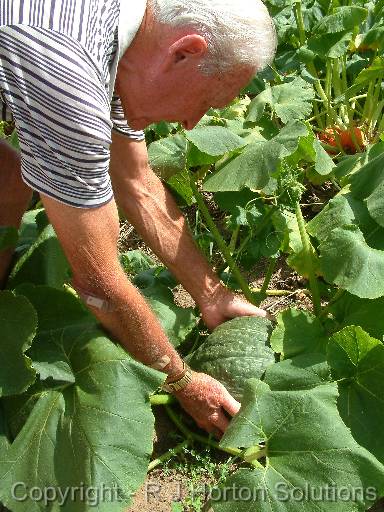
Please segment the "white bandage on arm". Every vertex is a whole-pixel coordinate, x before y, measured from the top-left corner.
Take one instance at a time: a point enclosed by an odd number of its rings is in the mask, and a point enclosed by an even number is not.
[[[76,287],[76,291],[78,295],[84,302],[88,306],[98,309],[102,311],[109,312],[115,311],[115,309],[109,301],[96,296],[92,294],[86,292]]]
[[[170,357],[166,355],[165,355],[161,357],[161,358],[151,365],[149,366],[152,368],[160,371],[164,369],[171,361]]]

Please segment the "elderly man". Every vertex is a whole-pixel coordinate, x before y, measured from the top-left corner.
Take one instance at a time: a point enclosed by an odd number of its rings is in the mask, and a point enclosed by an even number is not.
[[[225,288],[195,246],[184,219],[168,191],[150,169],[142,129],[161,120],[181,122],[186,129],[192,129],[210,107],[222,108],[233,99],[257,71],[272,59],[275,45],[274,30],[266,9],[260,0],[120,0],[44,0],[0,0],[0,107],[4,117],[14,119],[19,136],[21,157],[3,143],[0,147],[0,225],[18,226],[31,197],[31,189],[38,191],[73,271],[73,283],[80,295],[107,330],[113,334],[134,358],[167,374],[167,389],[175,394],[183,407],[201,427],[218,435],[226,430],[229,415],[234,415],[240,407],[222,385],[207,375],[190,371],[168,340],[144,299],[127,278],[120,266],[116,247],[119,230],[116,202],[145,240],[194,298],[208,327],[213,328],[228,319],[243,315],[265,316],[265,312],[244,301]],[[4,280],[11,256],[10,252],[0,255],[0,280]]]

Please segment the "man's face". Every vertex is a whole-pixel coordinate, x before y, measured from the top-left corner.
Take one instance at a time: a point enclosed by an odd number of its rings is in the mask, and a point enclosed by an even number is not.
[[[203,76],[197,67],[184,74],[176,73],[162,74],[149,80],[139,88],[125,95],[125,91],[119,91],[124,107],[128,122],[133,129],[139,130],[144,128],[150,124],[162,121],[175,122],[180,122],[185,129],[189,130],[193,128],[210,108],[223,108],[235,98],[241,90],[251,79],[254,73],[249,69],[241,69],[236,72],[228,73],[218,76]]]

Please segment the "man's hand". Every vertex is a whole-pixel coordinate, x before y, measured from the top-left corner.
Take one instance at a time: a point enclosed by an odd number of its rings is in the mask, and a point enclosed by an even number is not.
[[[216,380],[206,374],[193,372],[192,382],[187,385],[183,390],[174,393],[183,408],[196,422],[198,426],[215,435],[215,437],[220,438],[227,428],[230,421],[226,413],[231,417],[238,413],[241,406],[229,393],[223,385]]]
[[[267,318],[271,317],[266,311],[255,306],[226,288],[221,286],[213,292],[211,296],[200,302],[199,306],[202,314],[202,318],[209,329],[212,330],[222,323],[233,318],[241,316],[255,316]]]

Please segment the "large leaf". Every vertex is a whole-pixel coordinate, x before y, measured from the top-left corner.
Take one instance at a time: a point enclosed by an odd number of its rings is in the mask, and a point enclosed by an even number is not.
[[[328,36],[331,34],[348,30],[353,30],[353,28],[361,23],[367,17],[368,11],[362,7],[356,6],[343,6],[337,8],[334,13],[324,17],[313,27],[313,33],[318,34],[324,34]]]
[[[297,391],[271,391],[267,384],[256,380],[250,380],[247,385],[241,410],[228,429],[222,441],[221,445],[247,448],[248,460],[258,457],[258,451],[267,458],[265,466],[251,470],[241,469],[226,481],[218,499],[211,503],[215,512],[281,511],[294,512],[301,510],[308,512],[342,512],[365,511],[376,497],[369,494],[368,488],[374,487],[379,495],[383,490],[384,467],[367,451],[358,445],[341,419],[336,407],[337,385],[332,383]],[[346,489],[341,495],[341,488]]]
[[[174,299],[172,292],[167,286],[158,283],[140,290],[146,298],[151,308],[158,318],[171,343],[176,347],[181,344],[196,326],[198,319],[192,308],[183,308],[176,305]]]
[[[243,139],[225,127],[215,126],[199,126],[190,131],[186,131],[185,134],[186,138],[203,153],[213,156],[220,156],[240,148],[246,144]]]
[[[384,227],[384,201],[383,197],[384,185],[384,178],[382,170],[384,165],[384,153],[381,153],[362,167],[350,178],[351,186],[351,193],[358,199],[364,199],[367,204],[368,210],[371,216],[380,226]]]
[[[277,325],[271,336],[271,345],[275,352],[284,354],[284,358],[291,358],[300,354],[315,353],[325,353],[327,341],[327,335],[320,321],[311,312],[299,310],[291,308],[279,313],[277,320]]]
[[[0,404],[0,457],[1,459],[8,450],[10,446],[10,441],[8,437],[8,430],[4,412],[2,406],[1,401]]]
[[[205,372],[223,383],[235,397],[241,398],[246,380],[253,377],[260,378],[263,374],[266,368],[275,362],[274,353],[268,345],[268,340],[271,330],[271,323],[265,319],[254,317],[239,317],[220,325],[207,339],[188,359],[189,363],[194,369]]]
[[[286,359],[272,366],[267,369],[263,380],[269,385],[272,390],[280,391],[284,391],[306,389],[310,389],[315,387],[332,381],[330,368],[326,360],[326,355],[317,353],[305,353],[290,359]]]
[[[353,36],[352,31],[344,31],[331,34],[318,35],[309,39],[308,44],[308,49],[316,55],[325,59],[329,58],[334,59],[338,58],[346,54],[348,48]]]
[[[21,256],[11,273],[7,285],[8,288],[13,288],[25,282],[36,284],[47,285],[58,288],[61,288],[63,284],[69,280],[70,276],[70,269],[69,265],[54,231],[52,226],[48,225],[43,230],[28,251]]]
[[[344,292],[342,297],[331,306],[331,310],[335,317],[338,323],[340,328],[350,325],[357,325],[361,327],[368,333],[375,338],[382,340],[384,336],[384,297],[373,300],[371,299],[362,299]]]
[[[12,227],[0,226],[0,251],[7,249],[16,245],[18,238],[18,233],[16,228]]]
[[[51,331],[51,338],[39,339],[39,345],[49,344],[58,351],[57,360],[64,355],[75,378],[75,382],[53,387],[36,385],[33,391],[34,406],[27,420],[8,451],[0,460],[0,500],[15,512],[47,511],[44,502],[33,501],[29,495],[26,501],[17,501],[11,497],[12,484],[23,481],[28,488],[36,487],[41,488],[54,487],[64,493],[68,488],[83,487],[88,493],[88,501],[78,493],[60,507],[57,500],[50,510],[68,512],[83,512],[95,510],[95,493],[99,491],[99,502],[96,507],[100,512],[119,511],[130,503],[131,495],[144,481],[151,452],[154,421],[148,396],[162,383],[161,374],[150,369],[131,359],[124,351],[109,340],[104,333],[95,327],[85,328],[80,322],[83,315],[88,319],[88,315],[74,297],[78,308],[78,328],[72,325],[72,335],[60,338],[61,332]],[[55,303],[49,302],[46,288],[38,288],[27,294],[39,310],[45,299],[46,308],[51,312],[51,321],[46,317],[46,322],[53,322],[54,309],[67,303],[66,292],[55,291]],[[7,409],[8,415],[18,417],[31,402],[31,397],[27,392],[24,403],[8,401]],[[112,490],[100,496],[103,488]]]
[[[37,312],[38,318],[38,326],[35,339],[29,353],[33,361],[33,366],[39,374],[40,380],[52,379],[56,381],[74,383],[75,379],[68,356],[64,349],[64,344],[78,337],[80,333],[84,333],[97,328],[98,324],[95,318],[80,302],[74,295],[68,292],[63,292],[53,288],[43,286],[23,285],[16,289],[17,294],[27,296]]]
[[[335,380],[339,381],[339,388],[340,394],[338,402],[340,413],[345,422],[350,428],[357,442],[366,448],[384,463],[384,432],[382,427],[384,419],[384,391],[383,387],[384,371],[384,345],[376,339],[370,337],[361,327],[349,326],[331,337],[328,347],[328,359]]]
[[[23,297],[16,297],[13,293],[4,290],[0,294],[0,349],[1,353],[0,366],[0,396],[7,396],[22,393],[35,381],[36,373],[32,367],[30,358],[25,355],[26,350],[30,347],[36,332],[37,322],[37,315],[35,310],[29,301]]]
[[[371,248],[366,242],[362,233],[356,226],[344,226],[346,227],[334,229],[320,246],[320,263],[325,279],[329,282],[337,285],[353,294],[363,298],[375,299],[384,295],[384,281],[382,277],[384,274],[384,251]]]
[[[246,187],[252,190],[260,190],[265,188],[269,183],[271,179],[271,175],[277,171],[279,164],[283,158],[292,154],[296,151],[301,137],[305,137],[308,133],[308,129],[303,123],[296,121],[287,125],[274,137],[269,141],[262,141],[250,144],[235,158],[230,160],[226,163],[214,174],[207,179],[204,184],[204,189],[211,192],[228,191],[238,191]]]
[[[292,82],[273,86],[268,88],[257,96],[251,103],[249,107],[249,111],[247,121],[256,122],[262,117],[266,105],[269,105],[273,112],[285,123],[296,120],[304,119],[312,112],[312,102],[315,96],[313,87],[300,77],[296,77]]]
[[[184,170],[186,163],[186,155],[187,143],[184,137],[180,134],[176,134],[151,143],[148,148],[148,154],[151,166],[163,179],[167,179],[178,172]]]

